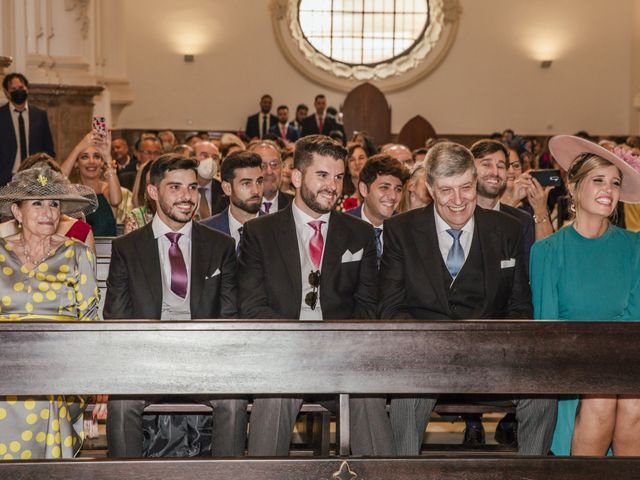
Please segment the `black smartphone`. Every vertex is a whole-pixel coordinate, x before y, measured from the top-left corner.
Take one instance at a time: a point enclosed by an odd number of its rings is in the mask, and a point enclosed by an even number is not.
[[[527,172],[539,182],[542,187],[553,186],[558,186],[562,184],[562,178],[561,180],[560,170],[556,169],[542,169],[538,170],[531,170]]]

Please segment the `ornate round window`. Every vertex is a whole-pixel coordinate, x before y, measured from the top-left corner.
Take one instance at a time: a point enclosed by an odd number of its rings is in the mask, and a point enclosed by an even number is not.
[[[272,0],[273,21],[277,39],[288,60],[299,70],[317,83],[340,90],[347,91],[363,81],[370,81],[386,92],[407,87],[432,71],[444,59],[454,39],[461,10],[458,0]]]

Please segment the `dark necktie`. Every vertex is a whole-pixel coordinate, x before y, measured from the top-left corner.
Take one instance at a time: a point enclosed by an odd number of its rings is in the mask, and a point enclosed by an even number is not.
[[[23,116],[24,110],[15,110],[19,113],[18,122],[19,132],[20,154],[20,158],[22,162],[28,155],[26,135],[26,131],[25,124]]]
[[[267,215],[268,214],[270,213],[270,209],[272,205],[272,202],[263,202],[264,211]]]
[[[261,139],[265,137],[268,132],[267,129],[267,115],[263,114],[262,119],[262,129],[260,137]]]
[[[179,240],[182,235],[181,233],[172,232],[165,234],[171,243],[169,250],[169,257],[171,268],[171,291],[181,298],[186,298],[187,293],[188,279],[187,271],[183,255],[178,243]]]
[[[462,267],[465,260],[464,251],[460,242],[460,237],[462,233],[462,230],[452,229],[448,229],[447,232],[453,239],[453,244],[447,256],[446,265],[453,279],[455,279]]]
[[[237,256],[239,256],[242,243],[243,239],[243,226],[242,226],[238,228],[239,238],[236,249]]]
[[[380,266],[380,261],[382,253],[382,245],[381,236],[383,232],[383,229],[379,227],[375,228],[374,229],[375,233],[376,249],[376,253],[378,269]]]

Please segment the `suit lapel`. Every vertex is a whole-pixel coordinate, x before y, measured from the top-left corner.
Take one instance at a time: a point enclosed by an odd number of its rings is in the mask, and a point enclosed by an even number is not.
[[[441,266],[442,261],[436,228],[433,204],[424,209],[425,214],[419,217],[420,219],[416,224],[413,230],[413,236],[417,252],[422,264],[425,275],[431,284],[433,289],[441,303],[444,312],[449,310],[445,284],[445,280]]]
[[[500,239],[496,232],[489,228],[487,228],[485,214],[480,207],[476,207],[475,214],[475,230],[479,244],[483,262],[484,286],[485,292],[483,304],[477,306],[474,315],[474,319],[479,317],[488,310],[488,306],[493,303],[497,290],[497,283],[500,278],[500,266],[501,252]]]
[[[151,222],[147,226],[143,227],[144,231],[142,235],[141,241],[137,243],[136,248],[144,273],[144,280],[148,285],[148,290],[152,298],[157,314],[157,318],[160,318],[162,302],[162,280],[159,255],[158,243],[154,236]]]
[[[282,262],[285,266],[290,280],[293,296],[297,300],[298,310],[301,303],[302,292],[301,277],[301,270],[300,257],[296,229],[291,204],[280,213],[272,214],[280,216],[279,226],[271,232],[273,236],[272,240],[281,257]]]
[[[192,231],[191,258],[190,296],[190,307],[192,318],[196,315],[197,309],[202,295],[204,279],[209,263],[205,257],[206,252],[210,250],[216,246],[207,246],[203,244],[200,228],[206,228],[201,226],[194,222]]]
[[[229,235],[231,235],[230,229],[229,214],[229,207],[222,211],[221,218],[220,217],[221,223],[221,230],[228,234]]]
[[[330,217],[325,244],[321,269],[321,288],[325,292],[331,291],[331,287],[334,282],[333,279],[339,274],[342,257],[347,248],[346,241],[348,238],[340,233],[345,231],[340,225],[343,220],[340,215],[335,212],[331,212]]]

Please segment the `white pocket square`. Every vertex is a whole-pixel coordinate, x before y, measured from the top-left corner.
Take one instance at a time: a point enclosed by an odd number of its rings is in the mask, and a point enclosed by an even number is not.
[[[220,269],[216,269],[214,273],[213,271],[213,274],[205,276],[205,280],[211,279],[212,278],[216,276],[221,274],[221,273]]]
[[[501,260],[501,269],[515,267],[516,260],[513,258],[511,258],[507,260]]]
[[[354,253],[353,253],[348,250],[346,250],[342,256],[341,262],[344,263],[359,261],[362,259],[363,253],[363,249],[360,249],[360,250]]]

